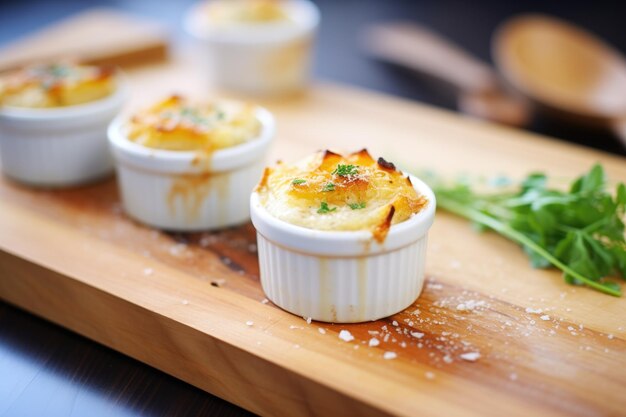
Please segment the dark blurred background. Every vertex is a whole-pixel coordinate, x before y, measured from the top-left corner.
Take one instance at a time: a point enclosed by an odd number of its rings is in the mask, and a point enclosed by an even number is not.
[[[626,52],[626,33],[625,29],[626,1],[600,1],[590,2],[557,0],[549,1],[532,0],[510,1],[482,0],[465,1],[461,0],[317,0],[323,16],[316,52],[315,73],[317,77],[365,87],[451,109],[456,109],[456,91],[443,83],[424,76],[416,76],[413,72],[368,58],[359,42],[359,34],[371,23],[402,19],[420,23],[445,36],[481,59],[490,62],[490,38],[495,27],[505,19],[519,13],[540,12],[560,17],[590,30],[613,45],[622,52]],[[25,0],[0,2],[0,44],[7,43],[44,25],[90,7],[105,6],[117,8],[159,20],[170,28],[176,42],[184,42],[185,38],[180,25],[183,14],[193,0],[166,1],[134,0]],[[624,148],[607,132],[569,126],[544,118],[535,121],[531,127],[533,131],[626,156]]]
[[[0,302],[0,416],[83,416],[246,415],[245,411],[117,353]],[[446,108],[455,109],[456,95],[454,90],[436,81],[393,66],[371,60],[363,52],[358,40],[359,33],[370,23],[401,19],[419,22],[446,36],[480,58],[490,62],[490,37],[498,23],[510,16],[524,12],[543,12],[563,18],[591,30],[621,51],[626,53],[626,1],[596,1],[592,2],[529,0],[522,1],[482,0],[317,0],[323,16],[316,52],[315,73],[317,77],[377,90]],[[177,43],[185,40],[180,25],[181,16],[192,1],[116,0],[26,0],[22,1],[0,1],[0,44],[5,44],[59,19],[94,6],[108,6],[150,17],[165,23],[171,30]],[[531,130],[563,140],[574,142],[624,155],[624,150],[609,133],[570,127],[546,120],[535,120]]]

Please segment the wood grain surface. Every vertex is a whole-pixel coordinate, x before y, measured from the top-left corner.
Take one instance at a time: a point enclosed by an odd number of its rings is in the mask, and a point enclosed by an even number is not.
[[[266,302],[259,283],[254,232],[250,225],[214,233],[166,234],[136,224],[123,215],[114,180],[65,191],[31,190],[3,179],[0,186],[0,298],[144,362],[261,415],[431,415],[435,416],[620,415],[626,407],[626,374],[626,301],[581,288],[567,286],[557,272],[532,270],[520,248],[496,235],[475,233],[466,222],[440,211],[431,232],[427,263],[427,282],[423,294],[408,310],[384,320],[354,325],[335,325],[305,321]],[[357,149],[367,146],[373,153],[418,169],[433,169],[446,175],[473,174],[522,176],[532,170],[543,170],[560,179],[571,178],[600,160],[613,180],[626,180],[625,159],[550,141],[532,135],[461,118],[445,112],[372,93],[321,83],[304,94],[280,100],[261,100],[278,117],[278,136],[271,157],[291,160],[325,147]],[[133,70],[129,76],[135,90],[131,108],[174,91],[202,98],[217,94],[204,85],[201,65],[183,57],[171,63]],[[356,340],[346,343],[337,337],[341,329],[350,331]],[[476,361],[463,360],[464,353],[480,353]],[[373,337],[379,341],[379,346],[368,346]]]

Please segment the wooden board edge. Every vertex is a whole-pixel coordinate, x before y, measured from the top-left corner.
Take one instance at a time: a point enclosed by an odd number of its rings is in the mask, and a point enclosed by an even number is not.
[[[257,414],[277,416],[317,416],[357,414],[367,416],[382,416],[391,414],[305,377],[270,361],[261,360],[252,353],[167,317],[153,312],[93,287],[4,251],[0,249],[0,299],[142,362]],[[211,361],[197,361],[198,357],[210,357]],[[144,342],[154,344],[150,349],[145,349]],[[139,329],[143,334],[130,336]],[[177,357],[177,361],[162,359]]]

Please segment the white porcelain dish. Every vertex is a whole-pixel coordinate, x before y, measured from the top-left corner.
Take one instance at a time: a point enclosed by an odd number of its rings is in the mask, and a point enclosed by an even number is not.
[[[84,184],[104,177],[112,173],[113,166],[107,142],[107,126],[121,109],[128,96],[127,83],[118,77],[116,92],[102,99],[84,104],[55,108],[32,108],[0,107],[0,158],[2,162],[2,169],[7,176],[17,181],[39,187],[64,187]]]
[[[213,84],[218,87],[248,93],[262,95],[274,95],[292,92],[304,88],[308,82],[312,49],[320,18],[319,9],[309,0],[289,0],[285,2],[286,11],[293,21],[287,23],[283,22],[259,24],[250,24],[212,25],[206,13],[206,2],[197,3],[187,12],[184,22],[184,28],[196,41],[199,53],[206,63],[206,70]]]
[[[273,217],[263,206],[257,193],[253,193],[250,200],[252,222],[256,228],[261,282],[267,297],[278,306],[292,313],[303,317],[326,322],[347,323],[374,320],[394,314],[406,308],[416,300],[422,290],[428,231],[434,220],[436,201],[432,190],[418,178],[411,177],[412,184],[418,192],[426,197],[428,204],[424,209],[404,222],[392,225],[383,243],[376,242],[369,231],[320,231],[293,225]]]
[[[128,118],[118,117],[111,124],[108,131],[109,140],[116,165],[123,206],[127,214],[141,222],[164,230],[183,231],[212,230],[241,224],[249,220],[249,196],[263,170],[266,154],[274,137],[275,127],[273,116],[266,109],[258,108],[255,113],[262,126],[259,136],[239,145],[215,151],[208,160],[198,163],[199,153],[194,151],[177,151],[149,148],[130,141],[124,131]]]

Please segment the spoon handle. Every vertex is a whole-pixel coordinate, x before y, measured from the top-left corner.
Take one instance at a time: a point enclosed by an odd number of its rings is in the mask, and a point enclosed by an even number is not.
[[[377,58],[435,76],[452,84],[464,92],[478,92],[497,89],[498,81],[494,71],[487,64],[472,56],[441,36],[424,27],[413,23],[399,22],[372,26],[364,34],[364,41],[366,49]]]
[[[613,122],[611,126],[612,130],[617,137],[620,141],[624,149],[626,149],[626,119],[620,119],[613,121]]]

